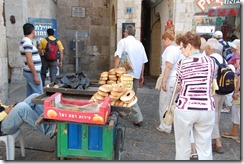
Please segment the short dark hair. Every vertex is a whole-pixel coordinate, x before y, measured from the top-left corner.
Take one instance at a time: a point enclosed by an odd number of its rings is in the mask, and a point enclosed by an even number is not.
[[[48,36],[53,36],[54,34],[54,30],[50,28],[46,30],[48,31],[47,32]]]
[[[132,25],[128,25],[126,28],[126,29],[128,33],[128,35],[136,36],[135,35],[135,31],[136,33],[135,27]]]
[[[33,24],[29,23],[27,23],[23,25],[23,31],[24,35],[30,35],[34,29],[35,29]]]

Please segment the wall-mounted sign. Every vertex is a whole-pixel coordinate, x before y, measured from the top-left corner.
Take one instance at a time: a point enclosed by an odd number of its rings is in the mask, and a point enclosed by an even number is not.
[[[223,4],[224,0],[197,0],[196,4],[199,9],[203,12],[205,12],[208,5],[209,6],[215,8],[221,7]]]
[[[242,2],[239,0],[225,0],[224,3],[225,4],[240,4]]]
[[[125,7],[125,14],[132,14],[133,12],[133,7]]]
[[[57,26],[56,19],[52,19],[40,18],[28,18],[28,22],[33,24],[35,28],[35,33],[37,38],[43,38],[47,37],[47,32],[46,34],[47,29],[51,28],[54,29],[55,33],[54,35],[57,39],[58,35],[57,30]]]
[[[240,8],[221,8],[217,9],[209,9],[208,12],[208,16],[210,17],[221,16],[225,16],[223,17],[228,16],[240,16],[241,11]]]
[[[85,7],[77,7],[73,6],[72,9],[72,17],[85,17]]]
[[[196,26],[196,33],[201,34],[207,34],[205,33],[209,34],[213,34],[215,31],[215,26]]]

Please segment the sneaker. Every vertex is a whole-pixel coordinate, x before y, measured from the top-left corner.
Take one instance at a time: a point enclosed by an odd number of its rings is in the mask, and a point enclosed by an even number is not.
[[[133,122],[133,126],[134,125],[139,127],[142,126],[142,122],[143,124],[142,120],[141,122]]]
[[[224,108],[220,111],[223,113],[229,113],[231,111],[228,109]]]
[[[158,131],[168,133],[168,134],[171,133],[171,130],[165,130],[161,129],[159,126],[155,128],[158,130]]]

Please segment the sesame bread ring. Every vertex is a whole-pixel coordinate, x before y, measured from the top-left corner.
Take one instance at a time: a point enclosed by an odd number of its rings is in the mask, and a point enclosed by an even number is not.
[[[125,91],[121,97],[120,98],[121,101],[127,102],[131,101],[134,96],[135,96],[135,92],[131,89],[130,89],[126,91]]]
[[[126,73],[126,69],[124,67],[121,67],[117,68],[115,72],[118,74],[122,74]]]
[[[111,101],[115,101],[119,99],[121,97],[117,97],[110,94],[109,96],[111,99]]]
[[[117,81],[117,77],[116,76],[114,77],[109,77],[109,80],[112,81]]]
[[[97,93],[102,96],[105,97],[106,97],[110,94],[109,93],[101,91],[102,90],[98,90],[98,92]]]
[[[106,81],[102,80],[100,80],[99,79],[98,84],[106,84]]]
[[[109,79],[112,78],[116,78],[117,80],[117,76],[114,74],[109,75],[111,74],[108,75]]]
[[[124,103],[123,101],[120,101],[118,105],[119,106],[121,106],[122,107]]]
[[[133,76],[129,74],[125,74],[121,76],[121,79],[126,80],[133,80]]]
[[[108,72],[109,75],[116,75],[116,69],[112,68],[114,69],[110,69]]]
[[[128,105],[129,104],[124,102],[123,107],[127,107]]]
[[[100,77],[99,81],[100,79],[100,81],[104,81],[108,80],[108,77]]]
[[[112,90],[118,92],[123,92],[125,89],[125,85],[121,83],[117,83],[119,84],[112,84]]]
[[[98,93],[98,92],[94,94],[94,98],[98,100],[104,100],[106,98],[104,97],[99,94]]]
[[[112,90],[112,86],[109,84],[105,84],[101,86],[97,89],[99,90],[107,93],[111,91]]]
[[[114,105],[116,106],[120,106],[119,105],[121,101],[122,100],[117,99],[119,100],[116,100]]]
[[[95,100],[94,95],[90,98],[89,102],[94,102]]]
[[[119,97],[123,95],[123,92],[111,91],[110,94],[111,95],[115,97]]]
[[[111,106],[114,106],[116,101],[111,101]]]
[[[117,78],[118,77],[121,77],[123,74],[116,73]]]
[[[137,98],[135,95],[133,99],[130,103],[128,103],[127,107],[131,107],[136,104],[138,99]]]
[[[100,76],[101,77],[108,77],[108,72],[106,71],[107,72],[102,72]]]
[[[116,84],[116,81],[110,80],[109,81],[108,79],[107,84]]]

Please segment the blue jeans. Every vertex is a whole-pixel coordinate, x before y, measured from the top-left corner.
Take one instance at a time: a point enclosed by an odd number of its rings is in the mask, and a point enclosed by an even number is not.
[[[38,126],[35,125],[36,120],[40,117],[41,114],[43,114],[44,106],[42,105],[31,104],[31,99],[39,95],[40,94],[34,93],[28,97],[22,102],[19,103],[15,106],[12,109],[9,113],[7,117],[2,121],[1,125],[1,129],[3,133],[8,134],[12,134],[18,131],[22,124],[25,122],[30,125],[37,129],[46,136],[51,137],[54,133],[56,128],[56,124],[54,123],[49,123],[45,122],[41,124]]]
[[[43,94],[43,89],[41,77],[40,73],[37,73],[38,76],[41,82],[40,85],[36,85],[34,81],[34,77],[32,73],[30,72],[23,71],[23,75],[26,79],[27,88],[27,92],[26,97],[30,96],[32,93],[36,93]]]
[[[55,82],[56,78],[57,70],[57,61],[47,61],[43,56],[42,58],[42,63],[41,72],[41,76],[43,84],[44,87],[45,85],[45,81],[46,77],[47,69],[49,69],[50,75],[50,79],[52,83]]]

